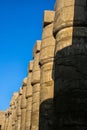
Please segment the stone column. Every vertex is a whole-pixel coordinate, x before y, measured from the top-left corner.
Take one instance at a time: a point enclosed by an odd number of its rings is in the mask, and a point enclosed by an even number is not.
[[[6,110],[5,115],[5,125],[4,130],[7,130],[8,125],[8,121],[9,117],[8,114],[8,110]]]
[[[15,129],[16,123],[16,116],[17,104],[18,93],[14,93],[12,98],[12,102],[11,102],[13,107],[12,110],[12,130],[17,130]]]
[[[55,67],[54,82],[55,82],[54,97],[55,113],[55,117],[54,130],[83,130],[87,129],[87,95],[87,46],[87,0],[79,1],[81,0],[56,0],[55,12],[54,31],[54,35],[56,40],[55,59],[55,64],[54,62]]]
[[[33,69],[32,76],[32,88],[33,92],[32,99],[32,121],[31,130],[38,130],[39,128],[39,112],[40,98],[40,72],[39,61],[39,57],[40,51],[41,41],[37,41],[35,46],[34,49],[33,53],[34,59]]]
[[[32,73],[33,65],[33,61],[30,61],[28,71],[28,77],[27,82],[26,95],[26,130],[31,130],[31,120],[32,106],[32,88],[31,81]]]
[[[5,111],[0,111],[0,128],[1,130],[5,130]]]
[[[19,95],[17,101],[18,99],[17,104],[17,121],[16,130],[22,130],[20,129],[21,125],[21,102],[22,92],[22,88],[20,88]]]
[[[8,125],[7,130],[12,130],[12,113],[11,106],[12,108],[11,104],[10,107],[8,111]]]
[[[26,90],[27,82],[27,78],[26,78],[23,80],[22,93],[21,106],[21,130],[25,130],[26,118]]]
[[[54,54],[55,44],[55,40],[53,36],[53,24],[55,12],[53,11],[45,11],[44,14],[44,19],[43,30],[42,41],[40,55],[40,63],[41,71],[40,86],[41,90],[40,91],[40,126],[39,130],[46,130],[50,129],[49,130],[53,129],[53,99],[54,87],[54,83],[52,78],[53,68]]]

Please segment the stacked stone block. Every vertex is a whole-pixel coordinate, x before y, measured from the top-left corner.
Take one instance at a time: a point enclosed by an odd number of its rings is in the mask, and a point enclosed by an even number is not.
[[[79,130],[83,130],[87,129],[87,101],[87,73],[87,44],[87,0],[80,1],[78,0],[56,0],[55,12],[54,31],[54,35],[56,40],[55,55],[55,64],[54,62],[55,68],[54,80],[55,84],[54,91],[55,91],[54,98],[55,117],[54,129],[57,130],[62,130],[60,129],[67,130],[72,130],[74,129]]]
[[[26,122],[26,91],[27,83],[27,79],[26,77],[23,81],[22,92],[21,105],[21,130],[25,130]]]
[[[21,104],[22,92],[22,88],[20,88],[20,89],[17,101],[17,112],[16,110],[17,117],[16,130],[20,130],[21,126]]]
[[[3,130],[4,130],[5,120],[5,112],[1,111],[0,114],[0,129]]]
[[[6,110],[5,115],[5,119],[4,130],[7,130],[8,126],[8,121],[9,117],[8,110]]]
[[[17,103],[18,93],[14,93],[11,104],[12,104],[12,130],[15,130],[16,126],[16,115],[17,107]],[[10,108],[9,107],[9,109],[10,109]]]
[[[52,78],[53,68],[54,54],[55,44],[55,40],[53,36],[53,24],[55,12],[53,11],[45,11],[44,14],[44,19],[43,30],[42,41],[40,55],[40,65],[41,69],[40,86],[41,90],[40,91],[40,128],[38,129],[43,130],[49,129],[51,130],[53,127],[53,99],[54,83]]]
[[[12,111],[11,108],[8,110],[8,121],[7,121],[7,130],[12,130]],[[11,106],[10,106],[11,107]]]
[[[27,82],[26,95],[26,130],[31,130],[31,121],[32,107],[32,95],[33,95],[32,91],[32,87],[31,83],[32,75],[33,65],[33,61],[30,61],[28,71],[28,77]]]
[[[31,81],[32,85],[32,93],[33,91],[32,100],[32,113],[31,122],[32,120],[31,126],[31,130],[38,130],[39,128],[39,112],[40,98],[40,70],[39,61],[40,49],[41,45],[41,41],[38,40],[35,45],[33,52],[34,61],[33,65],[32,78],[32,83]]]
[[[8,130],[9,118],[9,110],[7,109],[5,113],[5,119],[4,130]],[[12,125],[12,124],[11,123],[11,125]]]
[[[0,114],[0,129],[3,130],[75,130],[87,130],[87,44],[87,0],[56,0],[55,8],[55,12],[53,11],[45,11],[44,14],[42,41],[37,41],[34,48],[33,53],[33,61],[30,61],[29,65],[28,74],[28,78],[24,78],[22,87],[19,92],[13,95],[9,109],[5,112]]]

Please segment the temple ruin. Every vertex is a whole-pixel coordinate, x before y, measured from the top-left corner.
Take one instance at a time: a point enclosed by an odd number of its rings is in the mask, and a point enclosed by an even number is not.
[[[43,27],[42,36],[42,40],[37,40],[34,47],[33,52],[32,60],[29,62],[28,71],[27,77],[24,78],[19,92],[14,93],[8,109],[4,112],[0,112],[0,130],[87,130],[87,0],[56,0],[55,6],[53,11],[48,10],[44,11]]]

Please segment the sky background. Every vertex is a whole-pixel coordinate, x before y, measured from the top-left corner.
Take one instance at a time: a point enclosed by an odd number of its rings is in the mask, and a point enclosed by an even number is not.
[[[32,51],[36,40],[40,40],[42,36],[42,30],[43,18],[44,10],[53,10],[54,8],[54,6],[55,0],[0,0],[0,110],[6,110],[9,106],[10,101],[13,94],[15,92],[19,91],[19,89],[22,85],[22,83],[23,79],[27,76],[28,64],[29,62],[32,58]]]

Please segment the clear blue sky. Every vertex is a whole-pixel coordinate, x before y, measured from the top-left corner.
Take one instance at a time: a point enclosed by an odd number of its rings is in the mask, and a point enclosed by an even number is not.
[[[53,10],[54,8],[54,6],[55,0],[0,0],[0,110],[4,110],[9,107],[9,105],[13,92],[19,91],[20,86],[21,88],[23,78],[27,76],[27,70],[29,61],[32,59],[32,51],[35,41],[41,39],[42,33],[42,23],[44,10]]]

